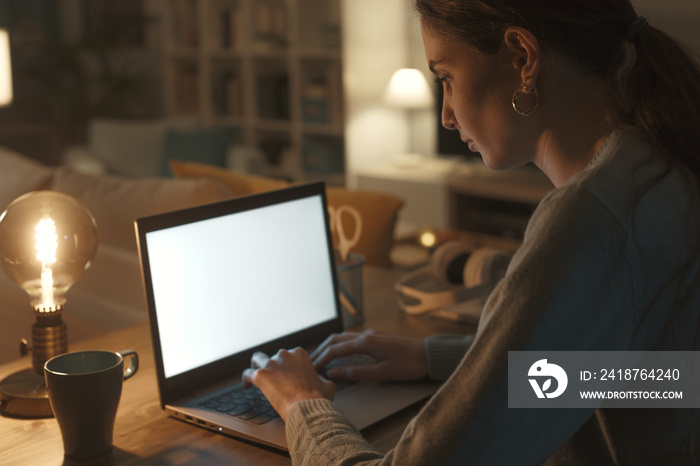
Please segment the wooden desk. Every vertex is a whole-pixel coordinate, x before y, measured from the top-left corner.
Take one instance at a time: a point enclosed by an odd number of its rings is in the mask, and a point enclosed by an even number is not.
[[[149,325],[141,325],[108,334],[98,338],[88,339],[72,345],[71,350],[98,349],[114,350],[135,349],[141,358],[139,372],[125,383],[115,424],[113,452],[90,462],[79,462],[64,458],[60,431],[55,419],[25,420],[0,417],[0,465],[48,465],[97,464],[102,465],[159,464],[182,464],[289,465],[290,461],[287,455],[230,437],[217,434],[168,417],[160,408]],[[365,274],[365,307],[366,323],[362,327],[411,336],[420,337],[435,333],[468,333],[475,329],[425,317],[409,317],[399,311],[392,285],[402,272],[367,267]],[[418,407],[411,407],[372,427],[365,432],[369,441],[381,451],[387,451],[394,446],[406,424],[418,412]],[[30,358],[26,357],[0,366],[0,378],[31,366]]]

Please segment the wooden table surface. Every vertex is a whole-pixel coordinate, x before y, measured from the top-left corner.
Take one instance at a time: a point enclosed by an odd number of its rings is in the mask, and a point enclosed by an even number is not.
[[[114,430],[114,448],[112,452],[89,462],[78,462],[64,457],[60,431],[55,419],[22,420],[0,416],[0,465],[58,465],[87,464],[109,465],[148,464],[185,464],[286,465],[291,464],[288,455],[231,437],[214,433],[168,417],[160,408],[149,325],[145,324],[74,343],[69,350],[101,349],[118,351],[129,348],[138,351],[140,362],[139,372],[132,378],[125,381]],[[392,286],[403,272],[368,267],[365,271],[364,282],[366,323],[358,328],[373,328],[379,331],[421,337],[435,333],[471,333],[473,328],[432,319],[426,316],[409,317],[400,312]],[[381,451],[387,451],[394,446],[407,422],[417,413],[419,407],[413,406],[379,423],[364,432],[369,441]],[[0,379],[14,372],[31,366],[30,357],[0,365]]]

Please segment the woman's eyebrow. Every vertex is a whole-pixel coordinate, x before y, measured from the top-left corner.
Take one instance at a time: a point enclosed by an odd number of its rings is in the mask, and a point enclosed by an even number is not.
[[[439,64],[445,61],[446,60],[443,59],[439,60],[433,60],[429,61],[429,69],[432,73],[436,74],[436,72],[434,68],[434,66]]]

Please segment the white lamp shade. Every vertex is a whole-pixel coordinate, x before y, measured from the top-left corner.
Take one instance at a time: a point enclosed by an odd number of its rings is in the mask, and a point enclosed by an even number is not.
[[[404,68],[396,71],[393,75],[388,85],[384,95],[384,99],[387,104],[400,108],[413,109],[423,109],[432,107],[433,103],[433,96],[426,79],[424,75],[420,70]]]
[[[11,65],[10,52],[9,35],[6,29],[0,28],[0,106],[6,106],[10,104],[13,98]]]

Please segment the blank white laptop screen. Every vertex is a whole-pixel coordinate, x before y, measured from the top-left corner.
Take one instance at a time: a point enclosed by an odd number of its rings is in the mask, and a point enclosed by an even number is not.
[[[321,195],[301,199],[147,233],[148,252],[164,367],[164,376],[168,378],[283,336],[336,318],[336,305]]]

